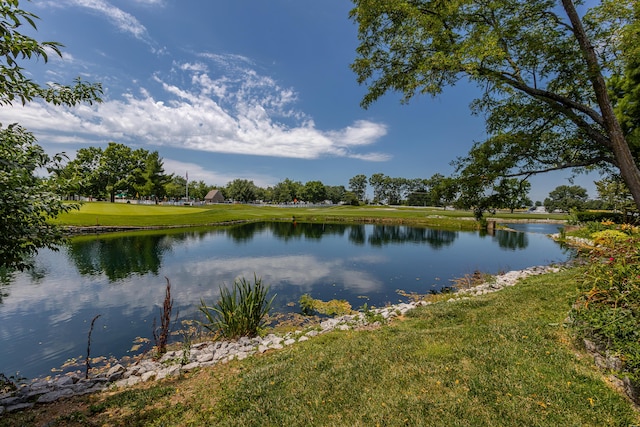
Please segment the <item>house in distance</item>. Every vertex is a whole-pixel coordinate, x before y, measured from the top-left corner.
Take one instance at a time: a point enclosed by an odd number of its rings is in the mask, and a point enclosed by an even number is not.
[[[225,200],[222,194],[219,190],[214,189],[208,192],[204,199],[206,204],[217,203],[224,203]]]

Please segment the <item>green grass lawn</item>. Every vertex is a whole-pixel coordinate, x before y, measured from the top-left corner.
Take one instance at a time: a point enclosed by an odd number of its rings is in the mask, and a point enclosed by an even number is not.
[[[389,221],[456,228],[477,228],[473,221],[459,221],[472,219],[472,214],[467,211],[444,210],[440,208],[425,208],[374,206],[360,206],[294,207],[260,206],[237,204],[228,204],[201,206],[178,206],[144,205],[98,202],[83,203],[79,210],[75,210],[56,218],[53,222],[61,225],[74,226],[115,226],[150,227],[207,225],[235,221],[278,220],[290,220],[295,219],[301,221],[361,221],[368,220]],[[533,214],[518,213],[520,214],[501,214],[500,218],[566,219],[564,215],[551,214],[542,216]]]
[[[100,426],[192,426],[213,425],[236,426],[593,426],[628,426],[640,423],[640,419],[627,399],[613,389],[588,356],[575,345],[563,322],[576,295],[576,279],[584,270],[576,269],[528,278],[523,283],[496,293],[453,303],[443,302],[415,310],[407,318],[373,330],[333,332],[284,349],[197,371],[178,378],[90,396],[80,397],[47,405],[0,420],[0,425]]]

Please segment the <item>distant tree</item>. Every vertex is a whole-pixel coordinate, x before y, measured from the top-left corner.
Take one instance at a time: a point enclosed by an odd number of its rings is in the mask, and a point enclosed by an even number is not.
[[[515,209],[531,206],[532,202],[528,195],[531,188],[531,184],[528,181],[515,178],[508,178],[506,179],[502,179],[498,185],[493,189],[497,194],[497,201],[498,205],[495,207],[509,209],[512,214]]]
[[[117,194],[121,193],[126,194],[131,197],[134,196],[137,187],[144,184],[144,179],[143,174],[145,169],[145,161],[148,151],[141,149],[133,150],[129,147],[120,143],[110,142],[107,147],[102,153],[97,172],[100,180],[104,185],[109,196],[109,200],[113,203]]]
[[[327,195],[325,185],[320,181],[308,181],[303,187],[301,196],[305,201],[313,203],[318,203],[323,201],[327,199]]]
[[[99,165],[102,154],[102,149],[98,147],[90,147],[86,148],[81,148],[77,150],[75,159],[67,163],[63,168],[59,170],[59,176],[69,179],[74,183],[69,189],[69,194],[98,198],[106,195],[104,186],[100,179],[98,172]]]
[[[445,207],[451,204],[456,199],[458,191],[458,185],[456,180],[451,177],[446,177],[440,174],[435,174],[429,178],[431,205],[436,206],[441,206]]]
[[[368,182],[371,186],[373,190],[373,203],[382,203],[386,201],[387,197],[386,198],[387,189],[388,177],[381,173],[375,173],[370,176]]]
[[[387,176],[381,173],[377,173],[370,176],[368,183],[373,187],[374,202],[389,204],[400,204],[404,198],[407,188],[408,180],[404,178],[395,178]]]
[[[341,202],[345,202],[345,199],[347,191],[344,186],[325,186],[326,198],[332,202],[332,203],[337,204]]]
[[[256,192],[257,188],[253,181],[249,180],[241,179],[236,179],[227,184],[226,188],[227,196],[233,200],[242,202],[246,203],[256,200]]]
[[[392,178],[387,178],[386,191],[386,196],[389,204],[393,205],[397,205],[401,204],[405,196],[407,189],[408,180],[404,178],[396,177]]]
[[[466,172],[455,179],[455,187],[458,192],[458,196],[454,203],[455,207],[461,209],[468,209],[473,211],[475,219],[479,221],[482,220],[485,213],[493,210],[498,204],[497,195],[492,191],[487,188],[487,178],[483,175],[476,175],[472,173]]]
[[[568,212],[574,209],[579,210],[583,210],[588,197],[587,190],[580,186],[572,185],[574,186],[562,185],[557,187],[549,193],[549,197],[544,200],[544,204],[545,208],[548,212],[552,212],[556,210],[560,210],[564,212]]]
[[[599,210],[606,209],[603,201],[599,199],[589,199],[584,203],[583,208],[586,210]]]
[[[48,220],[71,209],[72,205],[64,204],[57,192],[68,193],[70,189],[62,175],[54,173],[62,168],[60,155],[50,156],[46,154],[32,134],[18,124],[11,124],[0,128],[0,268],[25,270],[30,267],[29,257],[37,253],[40,248],[55,248],[65,239],[60,229]],[[72,86],[50,83],[44,87],[35,82],[23,67],[23,63],[33,58],[46,63],[50,54],[61,56],[61,44],[54,42],[40,42],[26,34],[36,29],[37,16],[20,8],[17,0],[1,2],[0,8],[0,105],[9,108],[16,101],[23,105],[37,99],[56,105],[74,106],[81,103],[101,102],[102,87],[98,84],[86,84],[78,78]],[[53,173],[58,179],[44,180],[36,176],[44,170]],[[18,32],[24,28],[26,33]]]
[[[189,187],[189,197],[196,199],[203,201],[206,196],[214,187],[205,183],[202,179],[198,181],[189,181],[188,185]]]
[[[302,184],[297,181],[293,181],[287,178],[285,180],[275,185],[272,190],[272,201],[276,203],[290,203],[299,198],[302,191]]]
[[[169,176],[170,180],[165,184],[164,188],[166,197],[173,199],[180,199],[186,197],[187,185],[187,181],[185,177],[180,175],[173,175],[173,174]]]
[[[635,208],[631,194],[622,180],[619,176],[610,176],[595,182],[594,181],[599,198],[603,203],[604,208],[622,212],[627,212]]]
[[[138,152],[146,158],[141,159],[143,168],[141,172],[141,178],[138,185],[134,186],[137,193],[141,196],[152,197],[157,201],[161,199],[166,195],[165,188],[166,184],[171,181],[171,177],[165,174],[164,169],[163,162],[157,151],[153,151],[145,156],[143,152]]]
[[[367,178],[365,174],[360,174],[353,177],[349,180],[349,188],[360,202],[364,202],[366,194],[367,182]]]
[[[343,198],[343,202],[348,205],[357,206],[360,204],[360,201],[352,191],[347,191],[344,196]]]
[[[407,180],[407,197],[406,204],[410,206],[432,206],[432,200],[430,188],[430,181],[425,179],[416,178],[416,179]]]
[[[255,186],[255,200],[258,201],[263,201],[268,200],[269,192],[265,189],[261,187],[257,186]]]

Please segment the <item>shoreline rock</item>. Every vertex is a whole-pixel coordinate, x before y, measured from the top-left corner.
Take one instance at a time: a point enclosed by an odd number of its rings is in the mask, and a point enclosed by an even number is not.
[[[138,383],[159,380],[180,375],[193,370],[231,361],[235,359],[241,360],[256,354],[260,354],[309,340],[316,336],[336,330],[348,330],[371,327],[376,327],[417,307],[434,304],[428,301],[421,300],[397,304],[382,308],[372,308],[363,312],[326,319],[313,327],[288,333],[283,335],[269,334],[264,337],[243,337],[235,341],[205,341],[191,345],[188,350],[176,350],[165,353],[159,360],[143,359],[127,366],[117,363],[107,370],[85,380],[78,371],[47,379],[35,379],[28,384],[20,384],[16,390],[6,393],[0,394],[0,414],[32,408],[37,404],[48,403],[64,398],[99,392],[113,387],[120,388],[127,387]],[[494,292],[515,285],[522,279],[528,276],[560,271],[560,267],[552,265],[531,267],[521,270],[511,271],[495,276],[496,279],[468,289],[462,289],[452,293],[448,302],[454,302]]]

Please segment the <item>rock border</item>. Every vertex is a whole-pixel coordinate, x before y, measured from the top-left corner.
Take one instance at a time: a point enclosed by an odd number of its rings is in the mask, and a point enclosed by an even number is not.
[[[237,359],[241,360],[255,354],[261,354],[271,350],[277,350],[335,330],[350,330],[371,327],[376,327],[417,307],[434,304],[430,301],[418,300],[394,305],[382,308],[372,308],[367,311],[328,319],[313,327],[288,333],[281,336],[274,334],[253,338],[243,337],[235,341],[206,341],[191,345],[187,351],[183,350],[168,351],[158,360],[144,359],[127,366],[117,363],[108,370],[88,379],[82,378],[78,372],[69,373],[49,379],[36,379],[28,384],[21,384],[16,391],[0,394],[0,414],[32,408],[37,404],[50,403],[64,398],[95,393],[111,388],[124,388],[138,383],[159,380],[170,377],[174,377],[199,368],[207,367]],[[451,303],[494,292],[515,285],[525,277],[560,271],[560,266],[536,266],[521,270],[511,271],[495,276],[493,280],[474,287],[453,292],[447,302]]]

